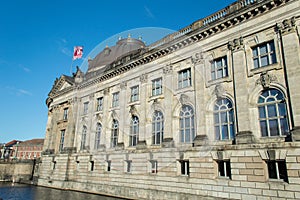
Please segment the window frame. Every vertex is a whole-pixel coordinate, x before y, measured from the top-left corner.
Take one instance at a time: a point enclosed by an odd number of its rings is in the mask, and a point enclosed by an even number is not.
[[[130,100],[130,102],[134,102],[139,101],[139,85],[134,85],[136,86],[131,87]]]
[[[268,176],[269,180],[281,180],[288,183],[288,175],[286,163],[286,160],[266,160],[267,168],[268,172]],[[270,165],[272,164],[273,166]]]
[[[285,133],[289,132],[288,108],[287,106],[288,106],[285,99],[285,94],[279,90],[274,88],[269,88],[271,89],[264,90],[261,92],[258,98],[257,104],[258,112],[258,119],[260,128],[261,136],[265,138],[270,137],[274,137],[283,136],[287,135]],[[272,125],[277,127],[277,132],[274,131],[274,127],[271,127]],[[271,113],[271,116],[273,111],[274,112],[274,116],[269,117]],[[274,101],[269,101],[269,99],[272,99],[273,97]],[[276,92],[276,95],[272,94],[272,92]],[[266,97],[265,93],[269,93]],[[281,96],[281,98],[277,98],[277,96]],[[275,111],[274,109],[275,106]],[[282,129],[287,129],[285,130]]]
[[[87,126],[83,126],[81,138],[81,141],[80,150],[85,150],[86,148],[86,142],[87,130]]]
[[[96,150],[100,148],[101,137],[102,131],[102,127],[101,123],[97,123],[96,128],[95,136],[95,140],[94,149]]]
[[[152,119],[152,144],[155,145],[161,145],[163,141],[164,133],[164,116],[162,112],[160,111],[154,111],[154,113]]]
[[[217,80],[223,78],[225,78],[229,76],[228,63],[227,56],[223,56],[215,59],[211,61],[211,71],[210,69],[211,79],[212,81]],[[218,72],[221,71],[222,71],[222,75],[221,76],[217,76],[219,75]],[[220,66],[218,66],[219,61],[220,62],[223,64]]]
[[[183,105],[180,111],[179,118],[179,128],[180,142],[183,143],[192,143],[196,135],[195,134],[195,115],[193,107],[189,105]],[[189,127],[186,126],[186,120],[189,120]],[[189,141],[187,141],[187,134],[189,134]],[[191,113],[188,115],[184,114],[188,112]],[[182,126],[183,124],[183,128]],[[190,110],[187,110],[188,109]]]
[[[230,160],[217,160],[216,163],[217,161],[218,173],[218,177],[227,178],[231,179],[231,174],[232,176],[231,169],[231,164]]]
[[[180,166],[180,175],[183,176],[189,176],[190,174],[190,165],[189,160],[179,160]]]
[[[218,98],[215,102],[213,112],[214,119],[213,121],[214,127],[215,139],[219,141],[224,140],[231,140],[235,138],[235,115],[234,108],[233,104],[231,100],[227,98]],[[227,133],[227,138],[223,136],[226,136],[226,131]],[[222,119],[225,117],[227,119]]]
[[[118,120],[114,119],[113,119],[111,131],[111,148],[113,148],[117,146],[118,142],[119,127],[119,123]]]
[[[129,141],[129,146],[132,147],[137,146],[139,135],[139,120],[138,116],[133,115],[131,118],[130,128]]]
[[[98,97],[96,101],[97,101],[96,106],[96,110],[97,112],[102,111],[103,111],[103,109],[104,97]]]
[[[186,88],[192,86],[192,77],[191,68],[188,68],[178,71],[178,89],[181,89]],[[184,84],[187,83],[186,85]],[[185,75],[186,73],[186,77]]]
[[[162,82],[162,78],[161,77],[153,80],[152,81],[152,96],[157,96],[162,94],[163,92]]]
[[[89,102],[87,101],[83,103],[83,115],[87,115],[88,114],[88,110]]]
[[[64,111],[63,116],[63,120],[66,120],[64,121],[68,120],[68,112],[69,108],[64,108],[64,109],[63,113]]]
[[[112,94],[112,107],[114,108],[119,107],[119,100],[120,96],[119,98],[120,92],[116,92]]]
[[[277,63],[278,62],[277,60],[275,44],[274,40],[270,40],[259,44],[255,46],[251,47],[252,55],[253,69],[257,69],[269,66]],[[266,58],[265,57],[267,58],[266,62],[268,63],[264,65],[262,65],[262,58]],[[264,47],[266,47],[266,52],[262,54],[261,49]],[[258,52],[255,55],[254,51]],[[256,59],[257,61],[257,62],[255,61]],[[273,50],[272,48],[273,46]],[[273,56],[275,57],[272,57]],[[256,63],[258,64],[255,64]]]
[[[60,131],[60,137],[61,135],[60,139],[59,148],[59,152],[62,152],[64,147],[65,134],[66,130],[64,129]]]

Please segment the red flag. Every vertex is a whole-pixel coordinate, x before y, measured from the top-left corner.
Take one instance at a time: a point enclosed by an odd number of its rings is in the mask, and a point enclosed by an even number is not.
[[[73,60],[80,59],[82,57],[83,51],[83,47],[81,46],[75,46],[74,49],[73,56]]]

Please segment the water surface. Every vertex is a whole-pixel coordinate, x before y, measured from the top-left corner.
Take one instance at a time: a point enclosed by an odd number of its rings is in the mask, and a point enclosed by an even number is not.
[[[7,200],[121,200],[118,198],[108,197],[100,195],[90,194],[72,191],[68,191],[49,188],[35,186],[23,184],[14,184],[6,182],[0,182],[0,199]]]

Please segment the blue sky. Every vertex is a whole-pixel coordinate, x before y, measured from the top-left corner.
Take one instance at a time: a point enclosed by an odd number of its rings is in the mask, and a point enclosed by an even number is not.
[[[109,38],[117,40],[117,36],[124,31],[145,27],[158,27],[173,30],[178,30],[231,4],[234,0],[218,0],[204,1],[196,0],[174,1],[159,0],[107,1],[94,0],[90,1],[68,0],[47,0],[43,1],[37,0],[3,0],[0,7],[0,76],[0,143],[9,141],[14,139],[21,140],[44,137],[47,120],[47,108],[45,101],[56,77],[63,74],[70,75],[75,67],[71,68],[73,46],[84,45],[84,56],[88,55],[91,51]],[[151,43],[152,38],[145,34],[143,38],[147,44]],[[84,60],[76,60],[72,66],[81,65]]]

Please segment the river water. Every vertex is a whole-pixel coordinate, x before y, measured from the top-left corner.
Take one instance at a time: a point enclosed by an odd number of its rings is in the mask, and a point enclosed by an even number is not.
[[[14,184],[6,182],[0,182],[0,200],[121,200],[118,198],[108,197],[99,195],[83,193],[79,192],[71,191],[67,191],[61,190],[42,187],[35,186],[23,184]]]

